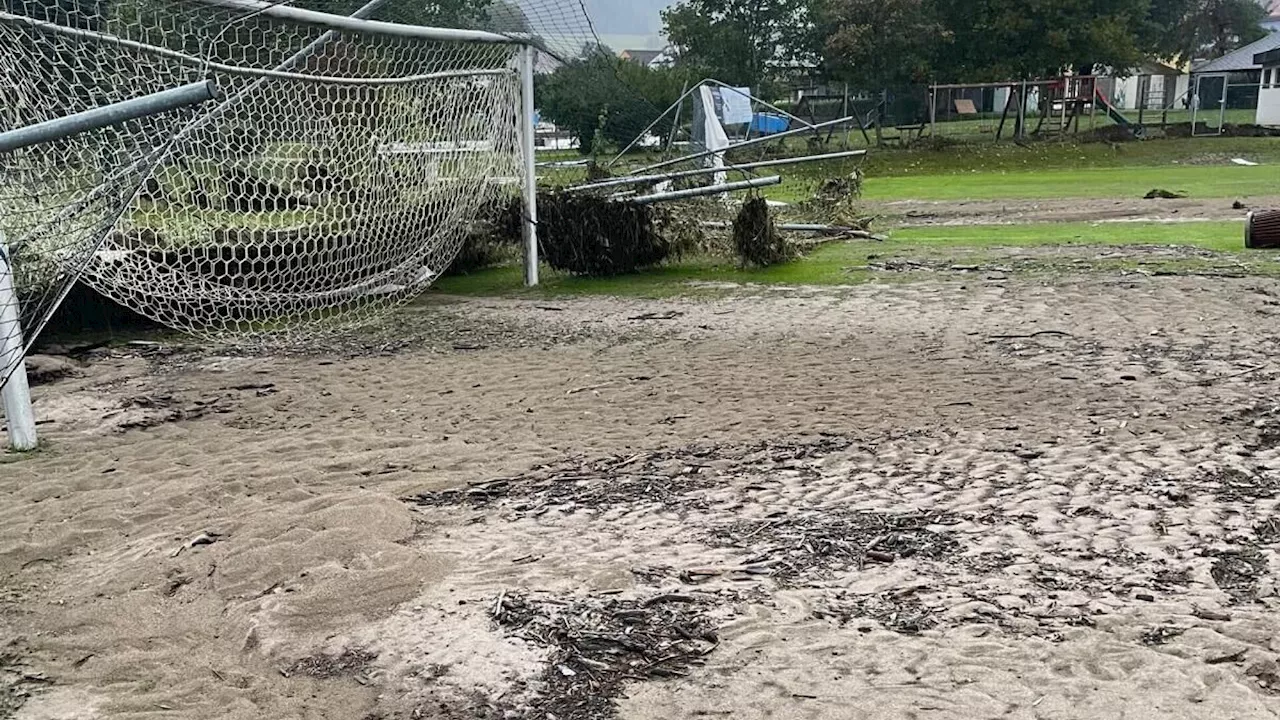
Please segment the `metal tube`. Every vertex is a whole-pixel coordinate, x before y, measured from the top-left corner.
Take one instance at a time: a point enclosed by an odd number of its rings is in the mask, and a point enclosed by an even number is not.
[[[521,82],[519,123],[524,175],[523,180],[524,211],[523,236],[525,247],[525,285],[532,287],[539,285],[539,258],[535,132],[534,71],[536,50],[531,46],[523,46],[519,56]]]
[[[733,165],[727,165],[722,168],[704,168],[653,175],[613,178],[595,183],[585,184],[567,188],[561,192],[578,192],[624,185],[658,182],[715,173],[725,171],[746,171],[759,168],[783,166],[851,157],[865,156],[868,152],[864,150],[834,152],[825,154],[778,159]]]
[[[681,98],[676,104],[671,133],[669,136],[663,155],[665,157],[669,154],[674,145],[675,139],[679,131],[684,99],[687,95],[688,91],[688,82],[685,81],[682,91]]]
[[[271,78],[276,78],[302,82],[348,85],[391,85],[415,83],[436,79],[506,74],[509,69],[452,70],[389,78],[357,78],[317,75],[287,71],[340,34],[331,30],[281,65],[269,70],[244,67],[215,62],[179,51],[126,39],[99,32],[62,26],[58,24],[0,11],[0,21],[21,24],[47,33],[90,40],[95,43],[108,44],[174,60],[206,70],[228,75],[258,78],[259,83]],[[370,14],[379,7],[385,4],[388,0],[373,0],[353,15]]]
[[[208,101],[219,96],[217,86],[212,80],[208,80],[85,111],[71,115],[0,133],[0,153],[6,153],[34,145],[41,144],[159,114]]]
[[[780,184],[782,180],[780,176],[770,176],[743,181],[692,189],[653,194],[627,199],[626,202],[642,205],[721,194],[741,190],[763,187]]]
[[[937,137],[938,133],[938,87],[931,87],[929,90],[929,137]]]
[[[945,84],[929,85],[930,88],[942,90],[977,89],[998,88],[1007,86],[1008,82],[992,82],[990,83],[974,83],[952,84]],[[1054,81],[1044,80],[1037,80],[1035,81],[1028,81],[1029,85],[1038,87],[1052,84]]]
[[[735,150],[768,142],[774,140],[801,134],[851,121],[856,117],[850,116],[807,127],[754,139],[719,150],[708,150],[646,166],[631,172],[630,175],[637,175],[641,173],[698,159],[719,153],[725,153]]]
[[[802,223],[777,223],[776,228],[783,231],[829,234],[838,234],[867,239],[883,240],[884,237],[856,228],[846,226]],[[725,229],[733,227],[733,223],[726,221],[701,221],[699,226],[718,229]]]
[[[38,441],[24,358],[25,348],[20,320],[20,308],[14,284],[12,261],[0,230],[0,404],[3,408],[11,450],[20,452],[31,451],[37,449]]]
[[[368,20],[302,9],[263,0],[198,0],[202,3],[261,14],[265,16],[297,23],[314,25],[340,31],[401,37],[431,41],[506,44],[529,44],[529,40],[481,31],[419,26]]]

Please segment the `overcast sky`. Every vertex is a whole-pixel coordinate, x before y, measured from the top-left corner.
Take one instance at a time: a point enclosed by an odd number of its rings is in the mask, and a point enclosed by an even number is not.
[[[662,29],[660,11],[675,2],[675,0],[585,0],[585,4],[599,33],[609,35],[659,35]]]

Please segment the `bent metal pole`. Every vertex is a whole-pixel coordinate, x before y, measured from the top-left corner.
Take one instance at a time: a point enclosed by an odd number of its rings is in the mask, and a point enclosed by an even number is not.
[[[128,100],[0,133],[0,154],[96,130],[202,103],[219,97],[216,83],[210,79]]]
[[[662,168],[668,167],[717,154],[721,154],[747,147],[753,146],[796,135],[857,120],[855,115],[822,123],[808,127],[791,130],[750,140],[721,149],[707,150],[643,167],[632,171],[629,175],[638,175]]]

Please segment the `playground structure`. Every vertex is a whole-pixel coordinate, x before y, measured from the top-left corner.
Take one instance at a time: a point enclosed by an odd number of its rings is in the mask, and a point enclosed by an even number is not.
[[[1117,107],[1111,98],[1109,88],[1114,87],[1112,78],[1097,76],[1068,76],[1055,79],[990,83],[930,85],[928,89],[928,135],[933,137],[966,135],[989,136],[994,139],[1061,136],[1096,130],[1107,125],[1120,126],[1139,138],[1144,134],[1145,126]]]

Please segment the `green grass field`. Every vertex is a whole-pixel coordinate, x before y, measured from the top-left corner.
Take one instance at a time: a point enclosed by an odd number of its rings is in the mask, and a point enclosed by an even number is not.
[[[793,166],[767,171],[783,176],[783,184],[766,190],[767,197],[791,203],[809,198],[817,182],[862,168],[865,175],[864,197],[871,201],[920,200],[1087,198],[1109,197],[1136,198],[1155,188],[1185,192],[1191,197],[1224,198],[1280,194],[1280,138],[1175,138],[1123,143],[1089,142],[1040,142],[1022,146],[1011,143],[985,143],[873,149],[866,157]],[[566,185],[585,181],[582,168],[544,170],[544,183]],[[651,156],[629,157],[627,167],[637,167],[657,159]],[[1258,167],[1243,167],[1230,163],[1233,157],[1260,163]]]
[[[793,263],[766,269],[742,269],[726,258],[692,257],[635,275],[606,279],[577,278],[546,270],[541,288],[523,289],[519,268],[505,267],[439,281],[439,292],[468,295],[521,294],[536,296],[591,294],[638,296],[714,293],[736,286],[803,285],[834,286],[940,276],[954,264],[1000,266],[1011,257],[1019,257],[1017,273],[1110,272],[1221,273],[1223,264],[1248,275],[1280,276],[1280,256],[1243,249],[1243,223],[1226,221],[1169,223],[1141,222],[939,226],[912,228],[877,227],[890,233],[889,241],[834,243],[819,247]],[[1280,194],[1280,138],[1158,138],[1140,142],[1069,142],[928,144],[906,149],[876,149],[864,158],[786,167],[779,171],[786,181],[764,192],[769,198],[791,202],[807,201],[821,181],[861,169],[865,174],[864,199],[870,203],[910,199],[923,200],[1093,198],[1139,199],[1155,187],[1183,193],[1192,198],[1236,198]],[[560,171],[560,182],[581,182],[581,168]],[[1089,251],[1100,246],[1123,246],[1123,252]],[[632,167],[655,160],[651,157],[628,158]],[[1253,167],[1234,165],[1232,157],[1260,163]]]
[[[1087,198],[1140,198],[1151,189],[1162,188],[1199,198],[1224,198],[1274,194],[1280,194],[1280,164],[1246,167],[1227,164],[1208,166],[1099,167],[1075,169],[1001,171],[877,178],[871,176],[864,185],[864,197],[869,200],[891,200],[914,199],[929,200]]]
[[[1280,256],[1243,252],[1243,225],[1238,222],[1205,222],[1201,223],[1088,223],[910,228],[896,230],[886,242],[842,242],[823,245],[793,263],[765,269],[744,269],[723,258],[690,258],[642,273],[614,278],[580,278],[543,269],[543,284],[535,289],[523,288],[521,268],[508,266],[461,276],[443,278],[434,285],[438,292],[460,295],[527,295],[536,297],[593,294],[652,297],[718,292],[716,284],[795,285],[849,285],[908,277],[909,273],[886,274],[866,267],[874,261],[897,257],[927,263],[963,262],[967,264],[998,263],[1003,249],[1057,246],[1173,246],[1221,251],[1227,259],[1249,260],[1256,275],[1280,275]],[[1158,262],[1153,269],[1169,271],[1194,270],[1204,264],[1203,260],[1175,258]],[[1136,260],[1104,260],[1073,266],[1077,269],[1122,269]],[[1027,268],[1030,272],[1061,270],[1059,266],[1047,261]]]

